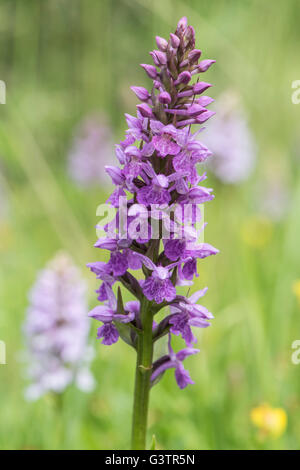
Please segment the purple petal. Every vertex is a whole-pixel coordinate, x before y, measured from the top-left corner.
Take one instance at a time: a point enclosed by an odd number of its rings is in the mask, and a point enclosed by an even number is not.
[[[108,324],[105,324],[99,328],[98,329],[97,335],[97,339],[99,339],[103,338],[102,343],[102,344],[107,345],[111,345],[117,342],[119,338],[119,334],[118,331],[115,326],[111,323],[106,323]]]
[[[181,364],[180,364],[176,367],[175,371],[175,375],[176,381],[180,389],[184,389],[187,385],[196,383],[191,379],[191,378],[188,371],[184,369],[183,365]]]

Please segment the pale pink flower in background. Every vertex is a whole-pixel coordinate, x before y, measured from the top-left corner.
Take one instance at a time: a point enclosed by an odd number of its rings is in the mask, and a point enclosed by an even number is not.
[[[279,154],[276,149],[272,149],[269,154],[268,159],[265,164],[265,168],[263,169],[261,178],[256,185],[255,195],[257,210],[274,222],[279,222],[283,220],[289,212],[291,205],[291,188],[290,175],[284,155]]]
[[[215,110],[216,114],[211,121],[206,131],[200,134],[200,138],[203,143],[209,147],[213,154],[211,158],[207,161],[207,166],[222,183],[227,184],[238,184],[248,179],[251,175],[254,169],[256,160],[256,145],[254,137],[249,127],[245,113],[238,97],[234,92],[228,91],[220,96],[217,100],[217,105],[211,108]]]
[[[110,178],[104,170],[105,165],[110,165],[114,159],[112,130],[104,116],[100,115],[92,115],[85,118],[78,126],[69,152],[67,165],[69,174],[72,180],[80,186],[101,185],[111,186]]]
[[[29,294],[30,305],[28,309],[24,326],[24,331],[26,339],[28,367],[27,375],[31,383],[27,389],[25,395],[28,400],[35,400],[47,392],[62,393],[67,387],[73,383],[82,391],[89,392],[94,388],[94,378],[90,371],[90,363],[93,357],[93,348],[88,344],[89,324],[87,313],[86,284],[82,278],[80,272],[68,255],[60,251],[54,258],[38,275],[37,279]]]

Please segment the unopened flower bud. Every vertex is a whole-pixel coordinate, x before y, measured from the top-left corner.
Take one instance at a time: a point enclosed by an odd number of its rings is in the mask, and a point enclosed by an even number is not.
[[[180,38],[176,35],[172,33],[170,35],[171,44],[174,49],[177,49],[179,47],[180,43]]]
[[[188,84],[192,77],[191,73],[187,71],[184,71],[180,73],[175,83],[175,85],[182,83],[184,84]]]
[[[146,103],[142,103],[144,104],[137,105],[137,107],[143,117],[148,118],[152,118],[153,116],[153,114],[151,109]]]
[[[201,114],[202,113],[207,111],[206,108],[198,104],[192,104],[188,109],[188,113],[191,117],[195,117]]]
[[[190,62],[190,63],[194,63],[198,61],[202,53],[202,51],[197,49],[193,49],[188,55],[188,58]]]
[[[166,65],[167,61],[167,59],[165,53],[158,50],[153,50],[155,51],[151,51],[150,54],[152,57],[155,65],[159,66]]]
[[[157,70],[155,66],[148,64],[140,64],[143,69],[144,69],[147,74],[151,79],[155,79],[157,76]]]
[[[143,101],[147,101],[150,97],[150,95],[147,89],[143,87],[132,86],[131,89],[136,95],[137,96],[139,100]]]
[[[159,94],[158,98],[160,102],[160,103],[165,104],[170,104],[171,102],[171,97],[169,93],[165,91],[165,92],[160,93],[160,96]]]
[[[213,60],[205,59],[207,60],[203,60],[199,63],[198,70],[200,72],[204,72],[208,70],[212,64],[216,62],[217,61]]]
[[[207,110],[201,114],[196,118],[196,122],[200,124],[204,123],[205,122],[216,113],[213,111]]]
[[[194,94],[200,94],[204,92],[207,89],[212,86],[212,85],[206,82],[199,82],[194,85],[193,90]]]
[[[189,49],[193,49],[195,46],[195,31],[193,27],[192,26],[188,26],[185,33],[186,43],[186,47]]]
[[[182,17],[179,21],[177,25],[176,34],[180,35],[181,37],[184,34],[187,27],[187,19],[186,17]]]
[[[167,48],[168,44],[168,40],[167,42],[164,38],[157,36],[156,37],[156,41],[158,48],[160,51],[165,52]]]
[[[205,107],[212,103],[213,101],[214,103],[214,99],[208,96],[202,96],[195,100],[195,103],[200,104],[200,105]]]

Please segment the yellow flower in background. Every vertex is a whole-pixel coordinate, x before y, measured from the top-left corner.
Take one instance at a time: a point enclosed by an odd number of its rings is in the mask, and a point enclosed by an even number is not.
[[[296,279],[298,280],[295,280],[292,286],[292,290],[296,297],[300,305],[300,279]]]
[[[244,221],[241,228],[241,237],[244,242],[248,245],[254,248],[262,248],[267,245],[270,240],[272,236],[273,227],[272,223],[268,218],[261,216],[251,216]]]
[[[254,425],[259,428],[263,435],[272,437],[277,438],[281,436],[285,432],[287,425],[287,415],[284,409],[280,408],[273,408],[267,404],[264,404],[252,409],[250,415],[251,420]]]

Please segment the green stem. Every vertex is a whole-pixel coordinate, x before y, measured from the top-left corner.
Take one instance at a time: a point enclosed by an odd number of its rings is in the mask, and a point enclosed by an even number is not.
[[[149,301],[144,298],[142,302],[141,311],[141,319],[143,329],[138,338],[137,351],[137,358],[135,384],[132,429],[132,450],[144,450],[146,446],[147,420],[150,389],[150,382],[152,369],[153,347],[152,329],[153,315],[149,308]]]

